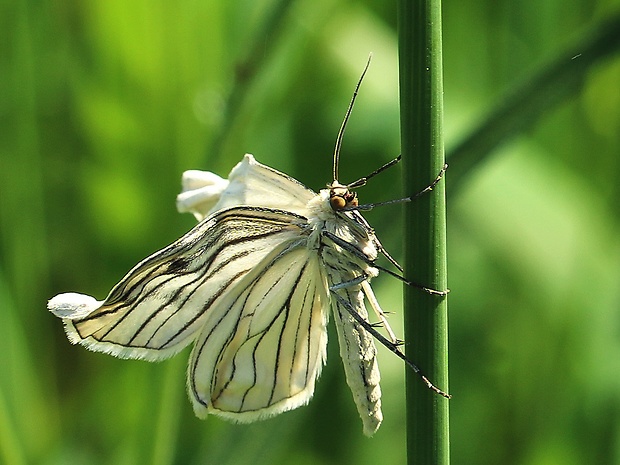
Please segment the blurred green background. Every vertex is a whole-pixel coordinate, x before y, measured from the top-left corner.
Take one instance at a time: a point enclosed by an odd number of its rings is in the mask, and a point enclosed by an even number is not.
[[[328,362],[310,405],[254,425],[233,425],[217,418],[195,419],[184,389],[188,351],[160,364],[121,360],[69,345],[60,321],[46,311],[46,300],[59,292],[78,291],[102,298],[130,267],[190,229],[194,218],[176,214],[174,202],[184,169],[208,169],[225,176],[246,151],[317,190],[330,181],[332,146],[354,86],[370,51],[375,55],[345,137],[340,181],[357,179],[399,153],[396,20],[394,2],[314,0],[286,1],[120,1],[60,2],[0,1],[0,462],[8,464],[396,464],[405,462],[403,363],[383,349],[380,353],[385,423],[372,439],[365,438],[343,375],[335,337],[330,338]],[[482,153],[476,170],[448,179],[448,214],[452,461],[456,464],[620,464],[620,205],[617,179],[620,174],[620,55],[617,51],[588,65],[580,86],[491,153]],[[444,6],[445,122],[447,152],[471,132],[513,87],[573,43],[587,55],[587,33],[620,11],[619,0],[445,2]],[[384,207],[366,215],[396,259],[402,252],[400,207]],[[401,284],[384,275],[372,283],[397,332],[401,331]],[[359,193],[365,202],[399,197],[400,167],[375,179]]]

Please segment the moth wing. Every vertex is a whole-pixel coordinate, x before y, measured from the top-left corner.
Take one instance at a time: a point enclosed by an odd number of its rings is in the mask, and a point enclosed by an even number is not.
[[[204,417],[211,413],[239,422],[249,422],[293,409],[307,403],[314,392],[314,384],[326,359],[328,299],[326,283],[317,254],[305,246],[272,252],[236,285],[235,291],[222,300],[213,311],[216,317],[210,318],[202,329],[193,349],[188,370],[188,388],[197,416]]]
[[[204,220],[176,242],[140,262],[115,286],[104,301],[97,301],[92,297],[79,294],[60,294],[49,301],[48,307],[52,312],[63,319],[70,342],[81,344],[92,350],[107,353],[124,358],[155,360],[166,358],[176,353],[193,341],[219,302],[235,289],[236,285],[263,260],[266,255],[283,244],[300,240],[299,216],[288,213],[256,208],[235,208],[221,211]]]
[[[348,308],[336,298],[332,299],[332,308],[346,380],[352,392],[355,405],[362,420],[364,435],[371,436],[376,432],[382,421],[380,375],[377,358],[377,352],[373,336],[350,315],[351,310],[357,312],[364,320],[368,321],[368,314],[364,304],[364,298],[360,285],[356,285],[331,291],[338,294],[347,304]],[[331,275],[330,278],[331,286],[347,281],[339,278],[336,283]]]
[[[279,171],[260,163],[250,154],[246,154],[241,162],[232,169],[226,181],[210,172],[194,171],[186,171],[183,176],[183,189],[177,198],[177,207],[180,212],[191,212],[200,220],[209,215],[222,209],[238,206],[253,206],[284,210],[305,216],[307,216],[307,203],[317,194],[295,179]]]

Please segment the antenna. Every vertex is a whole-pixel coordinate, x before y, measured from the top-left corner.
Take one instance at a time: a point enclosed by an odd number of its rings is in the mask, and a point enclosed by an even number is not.
[[[372,53],[370,53],[367,62],[356,86],[351,100],[348,107],[342,124],[337,137],[333,159],[333,180],[338,181],[338,173],[340,149],[346,126],[348,122],[353,107],[358,94],[359,88],[368,69],[372,58]]]

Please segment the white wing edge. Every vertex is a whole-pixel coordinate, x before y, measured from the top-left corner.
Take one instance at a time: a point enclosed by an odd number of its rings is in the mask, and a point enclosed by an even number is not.
[[[126,347],[112,343],[99,341],[90,336],[82,339],[74,325],[73,320],[78,320],[86,317],[100,307],[104,303],[88,295],[76,293],[64,293],[56,296],[48,301],[47,308],[53,314],[62,319],[67,337],[72,344],[79,344],[92,351],[103,353],[124,359],[137,359],[149,361],[159,361],[169,358],[184,349],[188,345],[174,346],[169,349],[153,349]]]
[[[317,370],[316,376],[308,386],[308,389],[293,396],[271,405],[267,411],[263,410],[252,412],[244,412],[238,413],[219,410],[210,406],[207,408],[190,395],[195,413],[198,418],[204,419],[210,414],[212,414],[236,423],[251,423],[257,421],[264,420],[295,409],[307,405],[310,401],[313,395],[316,380],[321,373],[322,365]]]
[[[183,175],[182,184],[182,191],[177,197],[177,209],[181,212],[190,212],[200,221],[215,212],[227,208],[237,206],[256,206],[277,209],[281,209],[306,216],[306,205],[316,194],[294,178],[259,162],[250,154],[245,154],[242,160],[230,172],[226,180],[212,173],[195,170],[186,171]]]
[[[182,192],[178,195],[176,200],[177,210],[181,213],[193,213],[199,222],[206,217],[207,212],[211,212],[219,200],[221,195],[229,187],[229,181],[211,172],[195,170],[184,171],[182,178]]]
[[[94,298],[87,295],[76,293],[65,293],[57,295],[48,301],[47,307],[49,311],[59,318],[72,320],[82,318],[87,316],[100,307],[103,303],[103,301],[98,301]]]

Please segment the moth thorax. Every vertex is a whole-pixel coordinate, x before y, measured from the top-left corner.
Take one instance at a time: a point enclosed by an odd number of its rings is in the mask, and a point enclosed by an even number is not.
[[[329,194],[330,192],[330,198],[329,200],[331,208],[336,211],[340,211],[348,208],[357,206],[358,204],[357,194],[355,192],[351,192],[346,186],[342,186],[336,182],[330,186]]]

